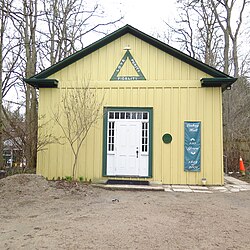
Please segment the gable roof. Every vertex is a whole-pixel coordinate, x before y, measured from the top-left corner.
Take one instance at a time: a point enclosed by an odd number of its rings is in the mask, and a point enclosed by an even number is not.
[[[25,80],[25,82],[37,88],[42,87],[57,87],[58,82],[54,79],[44,79],[60,70],[88,55],[102,47],[112,42],[118,38],[128,33],[131,34],[149,44],[153,46],[194,67],[199,69],[204,72],[216,78],[218,81],[211,81],[211,78],[203,78],[201,82],[203,87],[218,87],[218,85],[225,88],[229,86],[238,79],[232,77],[204,63],[203,63],[168,45],[151,36],[150,36],[135,28],[129,25],[126,25],[121,28],[75,53],[61,61],[44,70],[30,78]],[[223,79],[221,83],[219,83],[221,78]],[[212,84],[216,82],[215,86]]]

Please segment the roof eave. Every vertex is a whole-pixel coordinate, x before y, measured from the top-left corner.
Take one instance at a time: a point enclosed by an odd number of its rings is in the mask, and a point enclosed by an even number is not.
[[[30,85],[34,87],[35,88],[39,89],[40,88],[57,88],[58,84],[58,80],[56,79],[40,79],[34,78],[30,78],[28,79],[24,79],[25,82]]]
[[[129,25],[126,25],[121,28],[99,40],[95,42],[83,49],[77,52],[54,65],[37,74],[32,78],[46,78],[51,75],[73,63],[87,55],[106,45],[120,37],[128,33],[129,33],[140,39],[177,58],[193,66],[210,75],[214,77],[222,77],[226,78],[230,77],[230,76],[222,72],[199,61],[172,47],[156,39]]]
[[[231,86],[237,79],[238,78],[229,77],[225,78],[219,77],[215,78],[203,78],[199,81],[201,81],[201,86],[204,87],[221,87],[223,91],[231,87]]]
[[[93,43],[79,51],[69,56],[62,60],[39,73],[32,77],[39,78],[45,78],[49,76],[66,67],[76,61],[90,54],[100,48],[115,40],[116,39],[129,32],[129,31],[131,27],[132,26],[126,25],[125,26],[112,33],[97,41]]]

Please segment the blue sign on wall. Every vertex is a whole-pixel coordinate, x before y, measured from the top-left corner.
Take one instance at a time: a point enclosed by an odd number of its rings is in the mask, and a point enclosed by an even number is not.
[[[200,140],[201,134],[200,130],[201,124],[201,122],[184,122],[184,130],[185,128],[184,134],[185,138],[184,145],[184,170],[187,171],[197,172],[200,171],[200,167],[201,149],[201,138]]]

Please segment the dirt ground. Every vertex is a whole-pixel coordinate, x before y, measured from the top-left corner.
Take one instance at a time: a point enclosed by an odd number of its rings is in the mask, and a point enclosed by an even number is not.
[[[79,185],[75,186],[60,182],[49,182],[42,178],[35,175],[17,175],[0,180],[0,249],[110,249],[250,249],[250,191],[234,193],[215,193],[211,194],[199,193],[194,193],[139,191],[118,191],[106,190],[88,185]]]

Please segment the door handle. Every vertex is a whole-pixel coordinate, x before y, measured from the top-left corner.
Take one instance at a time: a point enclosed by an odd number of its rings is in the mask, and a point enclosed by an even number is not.
[[[138,150],[138,146],[136,149],[136,158],[138,158],[139,151]]]

